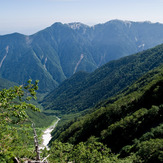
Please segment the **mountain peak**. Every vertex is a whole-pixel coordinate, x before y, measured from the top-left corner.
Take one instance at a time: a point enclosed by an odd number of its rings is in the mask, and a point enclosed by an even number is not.
[[[139,23],[153,24],[156,24],[150,21],[136,21],[122,20],[118,19],[114,19],[112,20],[111,20],[107,22],[106,21],[106,25],[108,23],[122,23],[126,24]],[[159,24],[159,23],[158,22],[158,24]]]
[[[105,23],[117,23],[130,24],[134,22],[127,20],[126,20],[115,19],[111,20]]]
[[[86,28],[90,27],[82,23],[78,22],[74,22],[72,23],[68,23],[67,25],[71,28],[75,30],[77,29],[78,30],[82,28]]]
[[[60,22],[55,22],[55,23],[50,26],[53,27],[64,25]]]

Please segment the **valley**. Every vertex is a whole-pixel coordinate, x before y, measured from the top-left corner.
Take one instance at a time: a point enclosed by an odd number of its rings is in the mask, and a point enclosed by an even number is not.
[[[48,145],[52,137],[51,134],[52,130],[53,131],[60,119],[58,117],[57,119],[54,124],[54,121],[53,124],[45,130],[43,131],[42,138],[42,144],[40,145],[40,149],[48,148],[46,149],[50,150],[49,149]]]
[[[79,72],[77,73],[70,78],[66,80],[58,87],[53,91],[48,94],[44,99],[42,103],[44,107],[44,111],[50,111],[48,110],[54,111],[56,115],[64,114],[77,113],[93,107],[102,101],[110,97],[115,96],[118,92],[123,90],[125,87],[129,86],[140,77],[149,71],[153,69],[163,63],[163,55],[161,55],[163,52],[163,44],[156,47],[130,56],[124,57],[116,61],[112,61],[97,69],[93,73]]]
[[[112,20],[102,24],[90,26],[80,23],[70,23],[68,24],[56,23],[49,27],[32,35],[28,36],[16,33],[0,36],[0,123],[0,162],[5,163],[11,163],[17,160],[36,160],[37,157],[34,151],[34,138],[31,124],[34,122],[40,146],[42,159],[48,156],[49,163],[88,162],[88,163],[99,162],[104,162],[109,163],[118,162],[145,163],[162,162],[163,140],[163,123],[162,119],[163,111],[163,24],[157,23],[124,21],[118,20]]]

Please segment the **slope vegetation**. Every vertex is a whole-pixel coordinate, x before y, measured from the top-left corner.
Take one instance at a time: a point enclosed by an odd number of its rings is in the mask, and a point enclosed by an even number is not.
[[[0,90],[1,90],[5,88],[7,89],[14,86],[19,85],[15,83],[5,79],[1,78],[0,79]]]
[[[90,142],[89,138],[92,136],[96,137],[98,141],[106,145],[110,148],[112,152],[119,154],[119,158],[125,158],[135,155],[137,162],[162,162],[162,156],[161,152],[163,149],[162,143],[163,141],[162,137],[163,135],[163,99],[162,101],[163,93],[163,64],[157,68],[151,71],[146,74],[120,94],[113,98],[109,99],[102,103],[97,110],[80,118],[70,125],[56,138],[55,134],[53,138],[63,142],[67,142],[73,144],[81,144],[81,142]],[[91,146],[90,143],[88,148]]]
[[[118,60],[110,62],[101,67],[93,72],[89,74],[84,72],[80,72],[76,74],[69,79],[65,80],[59,87],[46,96],[42,103],[47,112],[51,110],[54,113],[60,115],[72,113],[76,113],[92,107],[99,103],[101,101],[116,94],[123,89],[131,84],[144,74],[149,71],[163,63],[163,44],[154,48],[139,53],[134,55],[128,56]]]

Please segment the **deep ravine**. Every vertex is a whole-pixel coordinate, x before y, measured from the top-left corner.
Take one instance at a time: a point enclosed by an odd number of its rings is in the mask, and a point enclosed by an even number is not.
[[[56,126],[60,119],[57,117],[57,121],[43,132],[42,139],[42,144],[40,145],[40,149],[48,148],[46,149],[50,150],[49,149],[48,145],[52,137],[51,134],[52,131]]]

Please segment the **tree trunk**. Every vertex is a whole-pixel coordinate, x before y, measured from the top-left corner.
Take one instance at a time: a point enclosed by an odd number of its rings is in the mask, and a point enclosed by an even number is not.
[[[38,161],[40,161],[40,153],[38,141],[36,131],[34,127],[34,124],[32,123],[33,130],[34,134],[34,138],[35,150],[37,154],[36,159]]]

